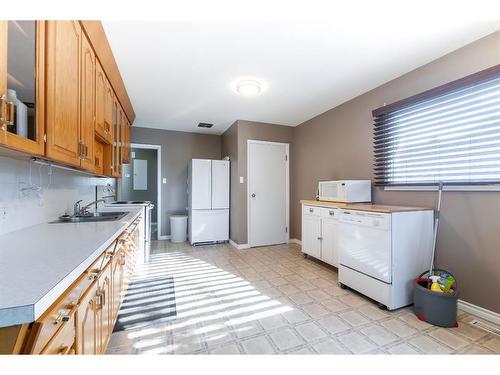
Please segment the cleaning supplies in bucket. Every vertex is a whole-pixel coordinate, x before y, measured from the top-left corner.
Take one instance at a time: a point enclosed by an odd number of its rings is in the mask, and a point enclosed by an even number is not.
[[[431,287],[430,289],[435,292],[443,293],[440,286],[438,282],[440,280],[440,276],[435,275],[429,277],[431,281]]]
[[[446,293],[455,292],[450,289],[455,283],[455,278],[450,274],[445,272],[441,274],[429,276],[430,282],[430,290],[440,293]]]

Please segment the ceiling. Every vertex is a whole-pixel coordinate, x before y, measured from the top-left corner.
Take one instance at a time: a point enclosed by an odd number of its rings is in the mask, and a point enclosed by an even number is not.
[[[424,23],[418,18],[396,22],[342,22],[282,20],[196,21],[181,20],[167,21],[102,21],[137,116],[135,126],[204,133],[222,134],[235,120],[250,120],[295,126],[346,101],[499,29],[499,21],[455,22],[441,19]],[[268,88],[257,97],[250,98],[237,95],[232,86],[237,79],[254,77],[263,80]],[[203,129],[196,127],[199,122],[214,123],[213,129]]]

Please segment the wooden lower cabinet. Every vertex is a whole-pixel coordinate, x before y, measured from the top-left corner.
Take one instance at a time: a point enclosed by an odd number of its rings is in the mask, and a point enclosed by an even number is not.
[[[75,315],[74,311],[68,316],[68,320],[62,322],[59,328],[54,336],[50,340],[44,348],[39,354],[75,354]]]
[[[106,350],[113,328],[114,323],[113,308],[113,287],[111,262],[109,262],[99,278],[99,283],[98,296],[100,300],[100,338],[99,347],[100,353],[104,354]]]
[[[113,291],[112,295],[113,303],[113,324],[115,323],[117,318],[120,307],[124,297],[125,288],[124,281],[124,273],[125,257],[125,253],[120,249],[118,253],[113,257],[112,264],[112,271]]]
[[[95,279],[81,300],[76,315],[76,354],[99,354],[98,339],[98,332],[100,331],[99,322],[100,308],[97,295],[98,283]]]
[[[10,327],[0,328],[0,354],[13,354],[17,353],[34,354],[105,354],[107,347],[122,303],[135,266],[138,254],[139,226],[141,220],[137,219],[94,262],[61,296],[39,319],[33,323]]]

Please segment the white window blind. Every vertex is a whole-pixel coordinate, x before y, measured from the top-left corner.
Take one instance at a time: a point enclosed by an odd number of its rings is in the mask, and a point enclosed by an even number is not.
[[[397,185],[423,185],[436,184],[442,181],[448,184],[481,184],[500,183],[500,65],[487,70],[373,111],[374,119],[374,166],[375,184],[384,186]]]

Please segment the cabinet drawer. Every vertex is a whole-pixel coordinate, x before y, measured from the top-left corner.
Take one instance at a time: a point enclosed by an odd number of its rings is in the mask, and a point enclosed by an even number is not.
[[[68,321],[73,321],[73,317],[74,311],[80,299],[88,288],[91,283],[87,275],[82,275],[64,294],[61,298],[57,301],[35,322],[30,339],[27,350],[31,353],[40,353],[58,332],[63,325],[64,327]]]
[[[321,209],[321,216],[324,218],[333,218],[337,219],[339,216],[339,210],[335,208],[331,208],[323,207]]]
[[[75,315],[73,310],[69,316],[69,320],[62,322],[59,327],[55,334],[49,341],[40,354],[75,354]]]
[[[303,205],[302,212],[303,216],[304,215],[321,216],[321,212],[322,208],[320,207],[315,206],[311,206]]]
[[[114,241],[94,262],[85,272],[88,275],[94,275],[89,278],[97,278],[102,272],[110,262],[115,252],[119,248],[115,245],[118,243]]]

